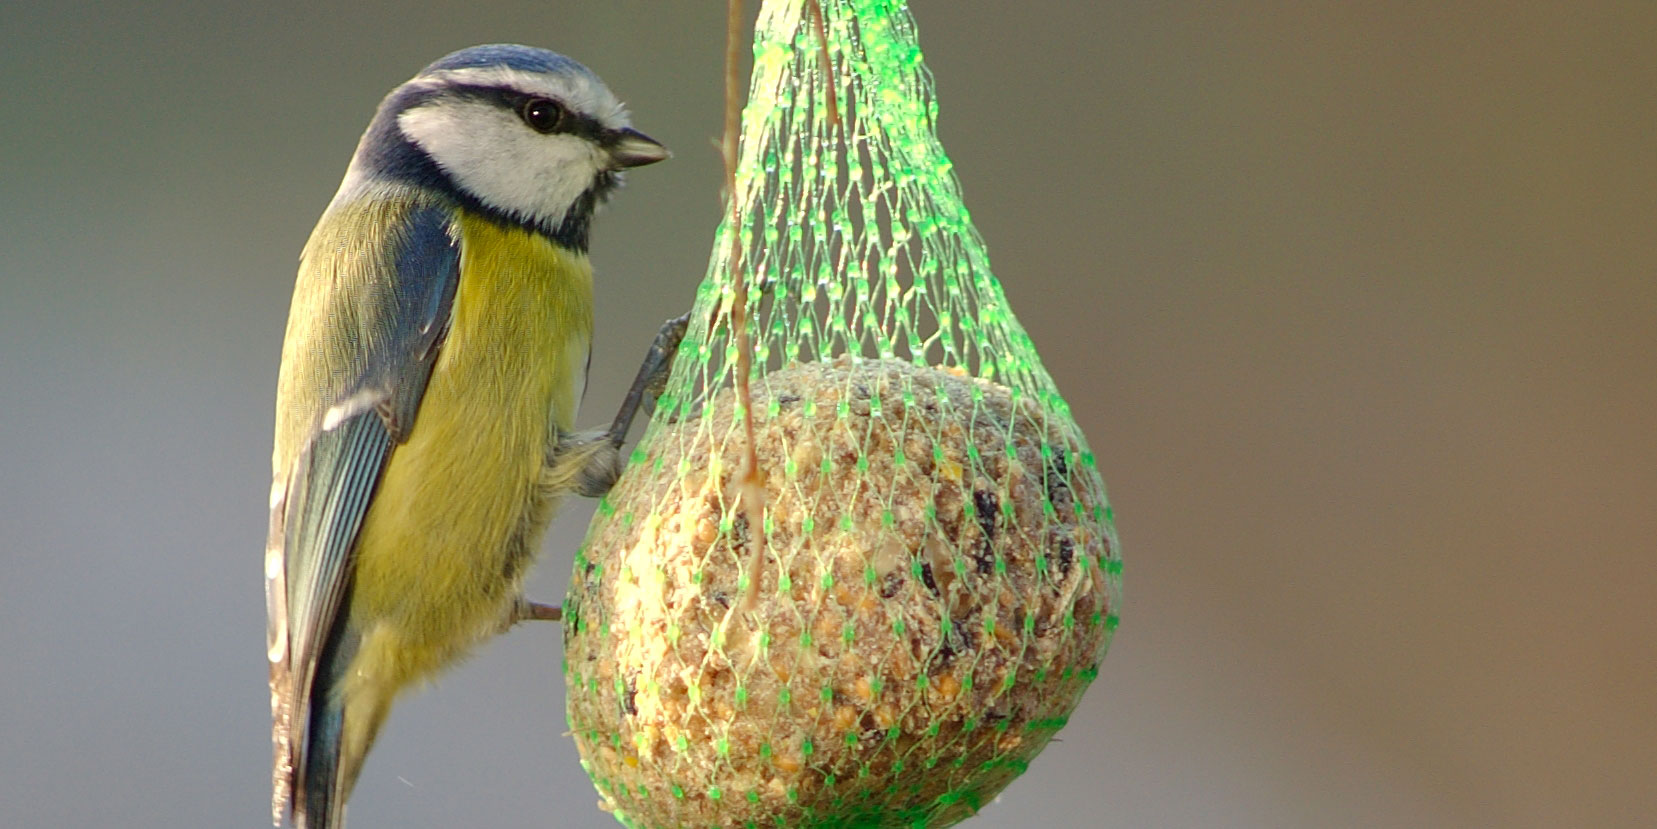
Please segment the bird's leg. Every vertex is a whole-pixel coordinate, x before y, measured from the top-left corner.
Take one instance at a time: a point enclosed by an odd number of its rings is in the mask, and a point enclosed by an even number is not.
[[[665,388],[677,350],[687,330],[689,318],[689,312],[664,322],[658,332],[627,393],[607,435],[612,445],[618,449],[622,446],[641,404],[649,414],[653,414],[656,401]]]
[[[562,621],[562,611],[559,606],[530,601],[520,596],[513,605],[506,627],[510,627],[522,621]]]
[[[554,448],[542,475],[541,488],[554,493],[573,491],[587,497],[599,497],[607,493],[619,477],[622,470],[621,448],[641,406],[653,414],[655,402],[664,389],[678,348],[688,327],[689,313],[664,322],[652,343],[609,429],[601,433],[580,433],[561,439]],[[513,607],[506,628],[528,620],[560,621],[562,617],[561,607],[529,601],[520,597]]]
[[[541,487],[550,494],[574,492],[586,497],[600,497],[609,491],[619,477],[623,467],[621,449],[640,407],[653,412],[655,400],[664,389],[677,349],[686,331],[689,314],[665,322],[654,339],[609,429],[603,432],[591,431],[562,436],[550,453],[542,477]]]

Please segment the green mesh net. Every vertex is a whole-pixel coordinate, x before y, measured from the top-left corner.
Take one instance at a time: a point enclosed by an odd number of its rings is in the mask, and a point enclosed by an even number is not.
[[[801,0],[773,0],[760,10],[731,217],[721,226],[667,390],[622,479],[601,505],[576,562],[565,613],[568,717],[584,766],[617,819],[630,827],[943,827],[970,816],[1021,772],[1064,723],[1097,671],[1117,619],[1121,564],[1104,488],[1085,440],[994,277],[934,128],[938,109],[909,14],[901,4],[879,0],[822,0],[820,18]],[[745,304],[753,422],[750,439],[734,381],[742,360],[732,312],[740,296]],[[736,486],[751,444],[763,482],[763,511],[749,510]]]

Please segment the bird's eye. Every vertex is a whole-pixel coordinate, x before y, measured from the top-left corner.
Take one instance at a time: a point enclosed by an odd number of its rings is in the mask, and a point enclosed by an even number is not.
[[[550,133],[556,131],[564,121],[566,110],[557,102],[544,98],[532,98],[524,104],[520,114],[525,123],[540,133]]]

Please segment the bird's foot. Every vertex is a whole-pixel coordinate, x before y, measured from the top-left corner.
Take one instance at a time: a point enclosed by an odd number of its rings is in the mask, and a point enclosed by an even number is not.
[[[519,597],[514,603],[502,627],[503,632],[524,621],[549,621],[558,622],[563,619],[562,607],[535,602]]]
[[[664,390],[679,346],[688,328],[689,312],[668,320],[662,325],[641,365],[617,415],[607,435],[612,444],[618,448],[624,443],[635,416],[641,407],[648,413],[653,413],[656,400]]]

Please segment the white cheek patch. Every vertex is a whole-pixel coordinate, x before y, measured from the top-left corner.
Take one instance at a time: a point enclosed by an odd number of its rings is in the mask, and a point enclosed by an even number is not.
[[[560,134],[548,135],[531,131],[516,115],[488,102],[462,99],[443,99],[408,110],[397,117],[400,130],[421,148],[463,189],[485,204],[520,218],[550,225],[558,225],[577,198],[590,187],[608,162],[601,149],[581,137]]]

